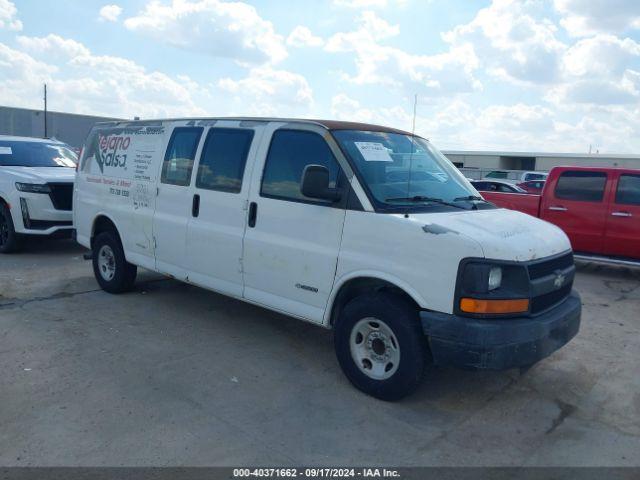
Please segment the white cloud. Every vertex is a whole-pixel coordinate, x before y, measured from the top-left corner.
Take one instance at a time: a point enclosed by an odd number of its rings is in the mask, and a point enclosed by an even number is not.
[[[23,50],[36,57],[43,57],[46,59],[59,59],[66,60],[74,57],[88,55],[90,54],[89,50],[82,44],[72,39],[66,39],[54,34],[50,34],[46,37],[36,37],[18,36],[17,41]]]
[[[433,104],[419,102],[416,123],[416,133],[433,141],[435,146],[444,150],[448,149],[526,151],[586,152],[590,145],[602,152],[637,151],[639,145],[637,139],[640,135],[640,112],[638,108],[631,110],[618,107],[593,109],[578,112],[575,120],[567,119],[546,105],[518,103],[509,105],[499,104],[477,109],[460,98],[454,100],[443,99]],[[388,108],[371,106],[342,93],[332,97],[331,112],[334,118],[389,125],[410,131],[413,117],[410,105]]]
[[[547,92],[545,98],[549,101],[561,106],[576,104],[609,105],[634,104],[640,101],[640,84],[638,71],[632,67],[635,63],[640,70],[640,44],[630,39],[623,39],[607,34],[599,34],[590,38],[582,39],[568,49],[563,58],[564,75],[562,81]]]
[[[102,7],[99,12],[99,17],[101,21],[117,22],[123,10],[119,5],[114,4],[110,4]]]
[[[487,71],[495,76],[515,82],[535,84],[553,83],[558,79],[562,54],[567,47],[556,38],[557,27],[550,21],[541,17],[538,2],[525,2],[518,0],[494,0],[490,6],[480,10],[471,22],[456,27],[442,37],[454,46],[471,45]]]
[[[291,115],[297,112],[307,112],[313,103],[313,92],[305,77],[299,74],[283,70],[276,70],[269,66],[263,66],[251,69],[247,77],[239,80],[228,78],[219,79],[217,86],[222,91],[233,95],[236,108],[254,115],[283,116]]]
[[[0,79],[0,104],[40,108],[42,100],[42,84],[50,81],[58,70],[55,66],[36,60],[27,54],[0,43]]]
[[[322,37],[304,25],[298,25],[286,36],[279,35],[273,24],[260,16],[247,0],[143,0],[141,12],[124,22],[129,31],[141,33],[143,46],[155,40],[164,48],[168,44],[214,56],[234,59],[241,68],[216,59],[209,59],[209,73],[196,69],[203,83],[183,75],[179,61],[167,72],[151,70],[125,57],[96,54],[84,44],[54,33],[41,37],[20,36],[5,30],[21,28],[15,1],[0,0],[0,26],[9,40],[0,45],[0,104],[40,108],[43,82],[48,83],[51,108],[70,112],[141,118],[176,116],[243,115],[331,117],[412,129],[414,92],[419,94],[416,131],[442,148],[454,149],[587,151],[589,144],[602,151],[640,151],[640,30],[635,30],[640,0],[607,2],[570,0],[495,0],[486,8],[475,7],[471,20],[444,33],[444,47],[437,51],[427,50],[414,35],[404,38],[402,12],[390,9],[402,3],[395,0],[334,0],[330,12],[354,17],[353,26]],[[286,57],[290,47],[296,72],[290,71],[287,63],[277,64]],[[318,24],[326,28],[337,24],[318,17]],[[553,12],[555,22],[544,17]],[[559,22],[574,36],[568,37]],[[121,13],[114,20],[124,20]]]
[[[406,4],[409,0],[333,0],[333,5],[340,7],[344,7],[356,9],[367,8],[383,8],[393,4],[401,6]]]
[[[311,31],[308,27],[304,26],[296,26],[290,34],[287,39],[287,45],[295,47],[318,47],[324,45],[324,40],[320,37],[313,35]]]
[[[590,38],[581,40],[568,49],[564,58],[565,68],[570,75],[580,76],[607,75],[618,75],[624,72],[633,59],[640,57],[640,44],[628,38],[621,39],[612,35],[605,35],[601,34]]]
[[[0,43],[0,99],[0,104],[40,108],[42,84],[46,82],[49,90],[50,108],[70,112],[121,117],[157,117],[183,115],[202,115],[206,113],[198,106],[209,93],[187,77],[172,77],[157,71],[149,72],[143,67],[128,59],[110,56],[95,56],[84,46],[72,40],[52,35],[42,38],[20,37],[19,42],[26,49],[44,49],[38,53],[43,59],[37,59],[25,52],[16,50]],[[62,65],[50,63],[63,56],[60,51],[56,58],[46,53],[60,46],[66,56],[62,61]],[[195,95],[200,99],[196,103]]]
[[[638,0],[554,0],[554,5],[556,9],[563,17],[559,23],[573,36],[585,36],[601,32],[606,32],[618,34],[633,29],[640,29],[640,5]]]
[[[356,100],[343,93],[341,93],[333,97],[331,101],[331,113],[332,117],[341,120],[346,120],[367,123],[374,123],[378,121],[378,116],[373,109],[365,108]]]
[[[440,149],[459,149],[525,151],[587,152],[590,144],[602,152],[632,151],[638,147],[638,143],[633,136],[640,134],[637,111],[633,116],[626,110],[616,109],[578,112],[575,120],[561,116],[552,109],[542,105],[529,105],[520,103],[513,105],[496,105],[477,110],[465,103],[459,101],[427,120],[426,126],[431,137]]]
[[[166,3],[158,0],[152,0],[147,3],[145,7],[138,15],[125,20],[125,27],[132,31],[146,34],[155,39],[177,47],[206,53],[213,56],[230,58],[245,63],[279,62],[288,56],[282,36],[276,33],[272,23],[262,18],[254,7],[242,2],[231,2],[219,0],[172,0]]]
[[[355,52],[356,75],[343,75],[349,81],[357,85],[376,84],[389,86],[399,90],[406,94],[415,92],[432,96],[439,96],[482,89],[481,84],[473,76],[473,71],[477,68],[478,62],[471,46],[463,45],[450,49],[443,53],[432,55],[414,55],[397,48],[381,44],[381,41],[398,35],[400,30],[398,25],[392,25],[372,12],[368,11],[362,13],[357,20],[358,28],[352,31],[336,33],[327,40],[325,47],[327,51],[336,53],[345,52]]]
[[[12,1],[8,0],[0,0],[0,29],[5,28],[12,30],[18,31],[22,30],[23,26],[21,21],[16,18],[17,14],[17,9]]]
[[[358,101],[343,93],[334,96],[331,101],[331,114],[333,118],[340,120],[362,122],[390,126],[411,132],[413,115],[401,106],[385,107],[364,106]],[[423,133],[427,129],[422,129]]]
[[[357,22],[359,26],[356,30],[348,32],[340,32],[333,35],[327,40],[326,46],[326,50],[332,52],[345,52],[356,51],[361,48],[376,47],[375,42],[398,35],[400,31],[399,25],[392,25],[385,20],[379,17],[373,11],[365,11],[358,17]]]
[[[616,82],[604,79],[582,79],[569,83],[562,84],[549,91],[545,98],[549,101],[561,106],[580,104],[605,105],[636,104],[640,99],[640,73],[635,71],[629,70],[623,76],[620,82]]]
[[[486,130],[493,130],[498,129],[508,134],[512,133],[514,129],[520,129],[524,131],[532,132],[548,130],[552,125],[552,120],[554,116],[554,112],[550,109],[539,105],[529,105],[521,103],[511,105],[492,105],[482,110],[476,121],[477,125]]]

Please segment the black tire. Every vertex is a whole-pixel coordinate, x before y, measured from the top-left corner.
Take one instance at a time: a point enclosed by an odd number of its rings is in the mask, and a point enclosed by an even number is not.
[[[23,237],[16,233],[14,225],[9,208],[5,204],[0,201],[0,253],[11,253],[19,251],[21,249],[23,242]]]
[[[412,393],[419,385],[422,379],[427,356],[426,340],[420,326],[417,310],[400,296],[389,293],[378,293],[364,294],[353,299],[345,306],[336,322],[334,330],[334,342],[338,360],[343,371],[352,384],[361,391],[381,400],[392,401],[398,400]],[[399,346],[399,361],[390,377],[383,379],[373,379],[362,371],[351,352],[351,336],[353,331],[357,342],[358,335],[353,329],[366,318],[378,319],[390,329]],[[385,372],[389,364],[384,365],[387,360],[382,360]]]
[[[94,274],[97,281],[102,289],[110,293],[115,294],[122,293],[131,290],[135,282],[137,271],[137,267],[127,262],[124,253],[120,240],[115,232],[102,232],[96,236],[93,242],[92,255],[92,259]],[[101,271],[101,266],[104,270],[104,264],[100,264],[100,257],[103,253],[107,254],[109,251],[113,254],[107,257],[113,261],[108,263],[113,266],[113,271],[109,274]]]

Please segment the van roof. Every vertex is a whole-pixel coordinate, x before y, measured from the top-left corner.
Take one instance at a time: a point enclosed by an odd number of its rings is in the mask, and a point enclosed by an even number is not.
[[[280,122],[310,124],[318,125],[330,130],[358,130],[388,133],[396,133],[410,135],[412,133],[386,126],[356,122],[332,120],[307,119],[285,118],[242,117],[209,117],[189,118],[177,118],[161,119],[129,120],[117,121],[99,122],[95,125],[106,125],[131,124],[157,122],[186,121],[194,120],[197,121],[210,121],[215,120],[259,122]]]

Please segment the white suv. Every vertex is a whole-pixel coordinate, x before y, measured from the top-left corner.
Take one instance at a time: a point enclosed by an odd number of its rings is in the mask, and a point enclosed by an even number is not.
[[[483,200],[461,173],[427,140],[393,128],[345,122],[274,119],[213,119],[127,121],[96,124],[86,142],[77,174],[74,197],[74,222],[79,243],[92,249],[93,270],[98,282],[107,292],[120,293],[132,287],[139,266],[334,330],[337,358],[347,377],[358,388],[381,399],[397,399],[411,392],[420,382],[426,361],[471,368],[500,369],[529,366],[566,344],[579,331],[581,300],[572,288],[575,269],[569,239],[559,228],[523,213],[498,208]]]
[[[46,236],[65,230],[72,231],[72,207],[73,185],[75,175],[76,155],[67,145],[58,141],[25,137],[0,136],[0,253],[14,252],[19,249],[24,235],[35,235]]]

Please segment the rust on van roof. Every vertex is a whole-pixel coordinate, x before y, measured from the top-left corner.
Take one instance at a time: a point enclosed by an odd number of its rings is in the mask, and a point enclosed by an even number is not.
[[[396,133],[400,134],[411,135],[411,133],[398,129],[379,125],[348,121],[328,120],[307,120],[319,124],[330,130],[357,130],[388,133]]]
[[[329,130],[357,130],[387,133],[395,133],[407,135],[412,135],[411,133],[403,130],[385,126],[356,122],[347,121],[329,120],[290,118],[247,117],[201,117],[199,118],[173,118],[161,119],[127,120],[99,122],[96,125],[104,126],[120,124],[149,124],[154,122],[177,121],[188,121],[192,120],[197,121],[230,121],[276,122],[299,123],[309,123],[319,125]]]

